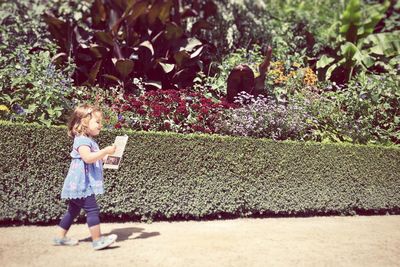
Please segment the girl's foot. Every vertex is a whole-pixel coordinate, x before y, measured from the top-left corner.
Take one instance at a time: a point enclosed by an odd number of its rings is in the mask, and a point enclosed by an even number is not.
[[[62,238],[57,237],[53,239],[53,245],[60,246],[73,246],[78,245],[79,241],[75,239],[66,237]]]
[[[117,237],[117,235],[113,234],[107,236],[103,236],[99,239],[92,242],[92,247],[93,245],[94,250],[98,250],[103,249],[110,246],[112,244],[116,241]]]

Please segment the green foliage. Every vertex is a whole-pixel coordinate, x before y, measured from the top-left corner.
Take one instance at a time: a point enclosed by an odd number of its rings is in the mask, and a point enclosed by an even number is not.
[[[391,142],[400,144],[400,81],[397,75],[391,74],[383,74],[379,76],[361,74],[350,82],[347,88],[341,92],[340,106],[344,109],[348,118],[353,119],[353,127],[361,132],[354,135],[352,139],[359,143],[373,142],[386,143]]]
[[[400,206],[400,149],[374,146],[358,146],[308,143],[278,142],[262,139],[224,137],[218,136],[165,134],[158,133],[126,132],[130,138],[119,170],[105,170],[105,194],[99,197],[102,218],[138,220],[199,219],[262,215],[294,215],[351,214],[361,212],[378,213],[385,212],[398,213]],[[44,223],[58,221],[67,208],[60,199],[60,193],[70,160],[71,139],[66,138],[66,128],[49,128],[27,125],[0,123],[0,150],[9,152],[1,154],[0,181],[0,222]],[[101,147],[111,143],[117,135],[126,133],[119,131],[104,131],[98,141]]]
[[[30,122],[39,122],[45,124],[59,124],[65,121],[64,114],[69,108],[71,101],[65,98],[72,92],[70,77],[68,73],[73,66],[69,64],[61,70],[56,69],[52,60],[55,50],[48,37],[45,23],[40,19],[43,13],[50,5],[40,0],[23,0],[21,1],[6,1],[0,3],[0,32],[1,36],[0,51],[0,104],[8,108],[8,112],[1,115],[2,119]]]
[[[8,107],[13,112],[10,116],[11,120],[26,122],[39,122],[46,125],[55,124],[62,124],[66,122],[65,114],[71,109],[72,101],[68,98],[73,90],[71,84],[72,82],[68,76],[67,70],[63,71],[57,70],[52,62],[50,52],[46,51],[30,52],[24,45],[18,47],[15,51],[10,53],[7,58],[0,58],[0,66],[4,66],[0,69],[0,103]]]
[[[313,48],[315,41],[308,24],[308,20],[299,18],[295,16],[296,12],[281,12],[286,9],[281,6],[282,3],[286,2],[285,7],[293,5],[293,1],[243,1],[219,0],[217,4],[220,11],[215,18],[215,28],[211,31],[204,34],[204,38],[215,44],[217,51],[217,58],[221,59],[238,49],[250,49],[255,44],[260,46],[264,49],[268,46],[272,47],[274,60],[290,60],[292,63],[307,60],[306,52],[314,55]],[[308,18],[315,18],[315,14],[320,12],[309,12]],[[319,22],[314,25],[319,25],[323,28],[323,23]]]
[[[45,49],[49,48],[50,42],[46,33],[46,25],[40,19],[41,15],[47,7],[41,0],[23,0],[19,1],[0,1],[0,33],[1,37],[0,48],[0,55],[4,60],[9,54],[14,52],[17,47],[24,44],[30,48],[38,48]]]
[[[372,75],[360,74],[346,86],[348,87],[327,85],[324,92],[317,93],[308,91],[299,92],[295,97],[305,98],[308,102],[307,109],[317,121],[312,139],[319,141],[329,140],[336,142],[349,142],[361,144],[373,143],[386,144],[395,143],[400,144],[399,134],[400,116],[400,102],[399,81],[398,76],[391,74]]]
[[[266,30],[264,18],[267,15],[264,10],[258,6],[259,1],[253,1],[253,3],[240,1],[224,0],[217,0],[216,3],[219,11],[213,19],[213,23],[214,27],[212,31],[204,32],[202,33],[202,37],[212,43],[213,43],[216,48],[216,57],[219,60],[236,50],[242,48],[247,49],[255,44],[262,45],[270,44],[272,39],[271,33]]]
[[[340,41],[339,45],[336,49],[337,56],[323,55],[317,63],[317,68],[325,70],[325,78],[330,79],[334,71],[337,76],[335,79],[341,82],[349,82],[356,70],[372,70],[372,67],[379,66],[387,71],[396,71],[399,61],[398,55],[400,52],[400,46],[399,31],[375,33],[375,29],[377,25],[384,17],[386,12],[390,5],[390,2],[386,0],[381,4],[376,4],[363,6],[361,0],[350,0],[347,5],[341,17],[339,32]]]
[[[90,8],[90,12],[84,13],[81,20],[77,21],[72,20],[66,21],[49,13],[44,16],[53,37],[61,48],[61,52],[66,56],[71,56],[78,67],[74,77],[76,83],[90,85],[99,84],[104,87],[117,84],[124,88],[133,89],[137,88],[133,82],[133,78],[142,78],[146,88],[180,88],[191,85],[195,76],[207,63],[207,46],[201,41],[193,36],[203,29],[210,27],[206,19],[216,13],[216,8],[212,1],[192,3],[189,7],[182,11],[180,2],[176,0],[117,1],[95,0]],[[182,26],[184,17],[197,17],[197,22],[193,24],[190,34]]]
[[[380,32],[390,32],[395,31],[395,30],[400,28],[400,2],[395,0],[391,0],[391,5],[388,10],[385,17],[384,21],[381,21],[380,25],[378,25]]]

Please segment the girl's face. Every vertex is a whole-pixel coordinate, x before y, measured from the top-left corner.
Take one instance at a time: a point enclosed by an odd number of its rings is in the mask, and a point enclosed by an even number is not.
[[[88,127],[88,132],[87,134],[91,136],[96,136],[100,133],[102,126],[102,114],[99,112],[94,112],[92,115],[92,117],[89,122]]]

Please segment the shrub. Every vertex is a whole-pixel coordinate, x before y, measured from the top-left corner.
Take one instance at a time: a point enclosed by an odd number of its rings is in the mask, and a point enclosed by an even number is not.
[[[326,144],[291,142],[275,142],[265,139],[226,137],[211,135],[137,132],[113,130],[103,132],[97,140],[100,146],[111,143],[119,135],[127,134],[129,138],[119,170],[105,170],[105,194],[98,198],[101,209],[102,219],[127,220],[150,220],[201,219],[243,217],[256,215],[271,216],[285,216],[346,215],[359,213],[380,214],[391,213],[400,214],[400,149],[396,147],[364,146],[343,144]],[[46,127],[29,124],[25,125],[0,122],[0,149],[8,152],[0,154],[0,223],[58,223],[65,210],[65,201],[60,199],[60,192],[70,161],[71,139],[66,138],[66,127]]]

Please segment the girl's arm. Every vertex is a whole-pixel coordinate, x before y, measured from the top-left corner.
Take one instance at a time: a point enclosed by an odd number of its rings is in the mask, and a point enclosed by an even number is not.
[[[116,146],[114,145],[105,147],[105,148],[95,152],[91,152],[90,147],[88,146],[83,146],[85,145],[78,147],[78,151],[80,155],[84,162],[88,164],[93,163],[94,163],[99,160],[101,160],[106,156],[115,152],[116,148]]]

